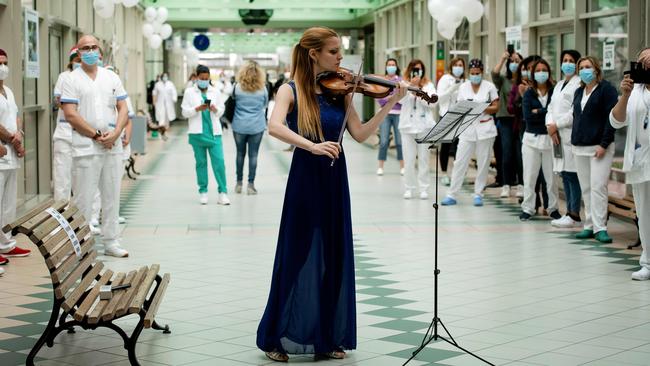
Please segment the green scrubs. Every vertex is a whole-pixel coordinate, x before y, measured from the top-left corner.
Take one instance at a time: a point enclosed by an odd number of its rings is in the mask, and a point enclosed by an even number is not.
[[[208,161],[207,156],[209,155],[213,172],[217,181],[219,193],[227,193],[226,175],[222,141],[222,136],[215,136],[213,133],[213,128],[210,111],[211,110],[207,109],[201,112],[202,118],[202,134],[189,134],[189,142],[193,149],[196,163],[195,170],[196,168],[197,183],[199,187],[199,193],[207,193],[208,189]],[[204,101],[207,99],[205,93],[201,93]]]

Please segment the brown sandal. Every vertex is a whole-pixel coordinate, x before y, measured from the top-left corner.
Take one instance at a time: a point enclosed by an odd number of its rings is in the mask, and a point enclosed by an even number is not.
[[[265,355],[270,359],[277,362],[288,362],[289,358],[287,354],[276,351],[271,351],[273,352],[265,352]]]
[[[344,359],[346,355],[346,353],[345,352],[341,350],[336,350],[338,351],[333,351],[326,354],[327,357],[333,359]]]

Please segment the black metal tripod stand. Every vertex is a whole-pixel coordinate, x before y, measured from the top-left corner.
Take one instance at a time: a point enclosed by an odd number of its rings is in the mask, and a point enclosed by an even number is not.
[[[435,211],[434,242],[434,305],[433,310],[434,316],[429,326],[420,346],[413,352],[411,357],[402,365],[405,366],[412,360],[431,342],[440,339],[489,365],[495,366],[494,364],[475,354],[459,345],[453,337],[438,315],[438,277],[440,273],[438,266],[438,212],[439,208],[438,201],[438,195],[439,187],[438,178],[439,170],[438,166],[439,146],[435,143],[430,146],[430,149],[435,149],[436,168],[435,175],[435,199],[433,206]],[[439,324],[443,328],[448,338],[439,334],[438,328]]]

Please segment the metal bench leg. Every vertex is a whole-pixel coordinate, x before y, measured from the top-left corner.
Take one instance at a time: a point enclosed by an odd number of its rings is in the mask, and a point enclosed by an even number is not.
[[[155,330],[162,330],[163,332],[163,334],[170,334],[171,332],[169,326],[169,325],[162,326],[160,325],[155,321],[154,321],[151,327]]]
[[[637,240],[635,243],[628,246],[627,249],[632,249],[641,246],[641,241],[639,233],[639,231],[638,216],[637,216],[634,221],[637,229]]]
[[[26,366],[34,366],[34,359],[42,347],[49,341],[49,343],[53,342],[53,338],[52,335],[57,333],[52,333],[55,329],[59,314],[61,301],[54,301],[53,307],[50,319],[46,328],[41,336],[31,350],[27,357],[26,362]]]

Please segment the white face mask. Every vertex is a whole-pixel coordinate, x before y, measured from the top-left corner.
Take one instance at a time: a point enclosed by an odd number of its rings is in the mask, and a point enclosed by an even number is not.
[[[0,80],[4,80],[3,81],[9,76],[9,68],[8,66],[3,64],[4,65],[0,65]]]

